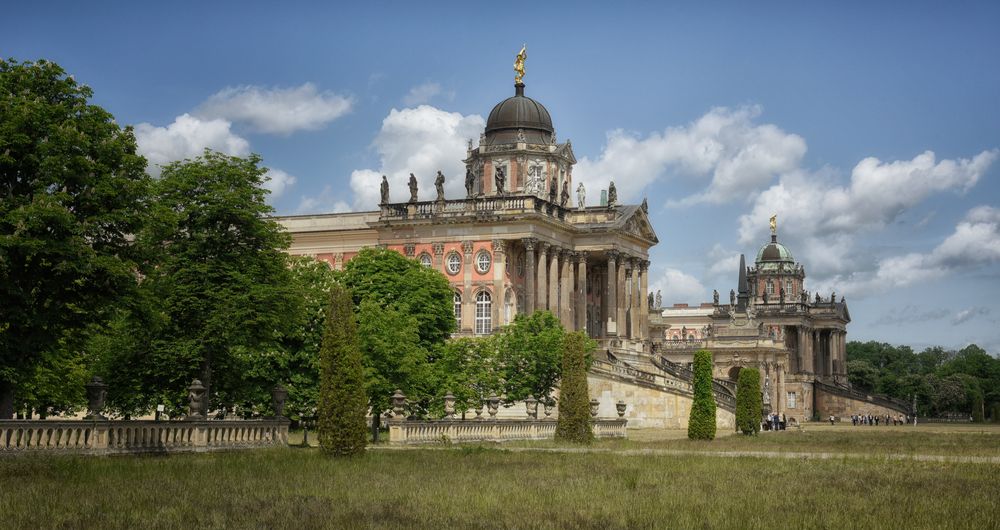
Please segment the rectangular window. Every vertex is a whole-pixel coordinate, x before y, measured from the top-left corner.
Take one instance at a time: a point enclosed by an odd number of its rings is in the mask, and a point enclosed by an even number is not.
[[[796,408],[796,393],[794,392],[788,392],[787,395],[787,408],[792,409]]]

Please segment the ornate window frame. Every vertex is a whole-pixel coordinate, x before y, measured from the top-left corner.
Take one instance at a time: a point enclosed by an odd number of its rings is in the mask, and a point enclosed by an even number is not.
[[[492,295],[489,291],[484,289],[477,292],[475,300],[475,317],[474,335],[489,335],[492,331]]]
[[[445,269],[448,274],[453,276],[459,274],[462,269],[462,257],[457,251],[450,251],[445,258]],[[455,266],[453,271],[453,265]]]
[[[483,249],[476,253],[475,258],[475,270],[481,274],[486,274],[491,270],[493,263],[493,258],[488,250]]]

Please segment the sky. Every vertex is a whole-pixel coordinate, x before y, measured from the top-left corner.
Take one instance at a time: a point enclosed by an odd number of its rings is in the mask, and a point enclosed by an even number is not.
[[[752,259],[768,238],[768,217],[778,215],[778,238],[806,268],[806,289],[845,296],[852,316],[849,339],[956,348],[975,343],[998,355],[1000,348],[1000,224],[1000,2],[734,2],[650,3],[320,2],[47,2],[8,4],[0,21],[0,56],[22,60],[51,59],[94,90],[94,101],[134,128],[153,175],[165,162],[196,156],[206,147],[237,155],[260,153],[269,171],[270,201],[280,215],[375,209],[379,175],[389,175],[394,199],[403,199],[405,177],[413,171],[428,190],[438,169],[448,175],[447,195],[460,194],[466,141],[479,138],[492,105],[513,94],[513,58],[527,44],[526,93],[549,109],[560,141],[571,140],[578,160],[573,178],[586,184],[590,203],[613,179],[623,202],[647,201],[660,243],[650,251],[651,288],[663,290],[664,303],[698,303],[735,287],[740,252]]]

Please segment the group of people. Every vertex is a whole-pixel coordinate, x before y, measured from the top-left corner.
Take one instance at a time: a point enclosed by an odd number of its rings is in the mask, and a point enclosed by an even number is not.
[[[894,415],[886,414],[882,415],[862,414],[855,414],[851,416],[852,425],[872,425],[876,426],[881,425],[904,425],[910,423],[910,417],[903,415]]]
[[[786,429],[786,418],[784,413],[773,412],[768,414],[764,419],[762,423],[762,430],[770,430],[777,431]]]

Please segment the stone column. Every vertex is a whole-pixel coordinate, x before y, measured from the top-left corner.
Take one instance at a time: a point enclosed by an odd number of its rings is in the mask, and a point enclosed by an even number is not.
[[[436,270],[444,272],[443,262],[444,244],[442,243],[433,243],[432,247],[433,249],[433,266]]]
[[[573,320],[573,298],[572,294],[574,281],[573,275],[572,252],[564,248],[560,254],[561,270],[561,285],[559,301],[559,317],[565,329],[570,330],[574,329]]]
[[[641,260],[634,258],[631,260],[632,268],[632,283],[630,303],[631,313],[631,339],[638,339],[641,335],[640,329],[641,323],[641,310],[644,300],[639,300],[640,290],[640,280],[639,267]]]
[[[494,239],[492,242],[493,252],[492,261],[494,302],[492,305],[493,327],[494,329],[506,323],[502,320],[506,310],[506,293],[504,287],[504,282],[506,263],[506,248],[505,241],[500,239]]]
[[[619,261],[619,265],[617,268],[615,282],[617,303],[616,304],[617,311],[616,322],[619,328],[618,332],[619,336],[625,336],[626,331],[625,327],[626,303],[626,269],[625,264],[629,258],[621,256]]]
[[[777,385],[778,399],[778,406],[776,410],[780,413],[784,411],[787,406],[786,399],[787,401],[787,395],[785,387],[786,369],[786,365],[778,363],[776,372],[778,379]]]
[[[607,284],[606,288],[607,294],[607,315],[603,315],[606,320],[606,328],[608,337],[618,335],[618,308],[619,304],[618,300],[617,271],[617,263],[620,256],[619,251],[612,249],[607,252]]]
[[[536,299],[535,310],[543,310],[547,308],[547,296],[548,292],[547,287],[547,269],[549,244],[541,241],[539,245],[536,287]]]
[[[841,331],[840,349],[841,373],[846,377],[847,373],[846,362],[846,330]]]
[[[537,243],[537,239],[533,238],[526,238],[522,240],[526,250],[525,265],[526,269],[525,274],[525,312],[530,315],[534,311],[535,305],[535,247]]]
[[[645,340],[649,338],[648,328],[649,322],[648,289],[648,267],[651,261],[643,260],[640,263],[640,290],[638,297],[640,308],[640,333],[639,338]]]
[[[462,318],[462,327],[473,333],[475,332],[475,292],[472,282],[473,268],[475,267],[473,253],[473,241],[463,241],[461,246],[463,254],[463,265],[461,274],[463,279]]]
[[[559,258],[563,249],[556,246],[551,246],[548,254],[549,260],[548,293],[548,310],[558,318],[559,314]]]
[[[814,374],[813,339],[813,333],[811,329],[800,326],[800,339],[799,352],[801,364],[800,371],[810,374]]]
[[[586,270],[587,266],[587,252],[581,251],[576,254],[577,270],[576,323],[576,330],[581,331],[586,331],[586,313],[587,301],[586,297],[587,281],[587,274]]]

